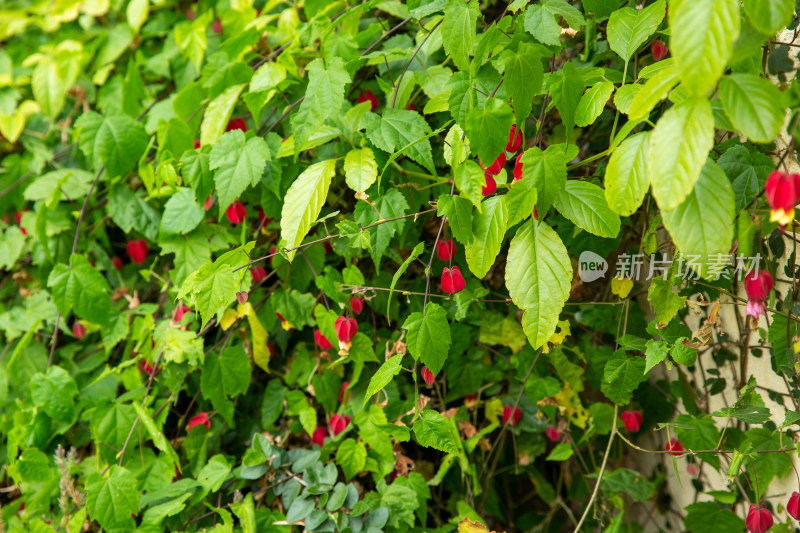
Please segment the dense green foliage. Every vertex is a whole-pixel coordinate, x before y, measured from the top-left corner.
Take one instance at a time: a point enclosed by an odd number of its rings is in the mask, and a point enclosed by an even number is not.
[[[512,0],[337,1],[6,0],[0,14],[0,532],[100,531],[349,532],[456,531],[505,531],[639,531],[653,527],[698,533],[744,531],[749,504],[767,504],[780,531],[794,530],[784,495],[774,498],[769,485],[792,471],[800,400],[796,249],[793,194],[775,224],[763,189],[771,171],[798,169],[794,148],[800,98],[792,58],[798,44],[776,41],[775,34],[797,24],[792,0]],[[760,298],[738,282],[754,266],[775,279]],[[684,478],[681,495],[668,488],[675,476]],[[626,264],[639,275],[616,275]]]

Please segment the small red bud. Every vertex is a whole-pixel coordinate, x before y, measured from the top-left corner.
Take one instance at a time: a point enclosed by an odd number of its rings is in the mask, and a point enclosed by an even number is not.
[[[370,102],[371,106],[371,111],[375,111],[379,106],[379,102],[377,98],[371,90],[367,90],[360,93],[357,102],[359,103],[366,102]]]
[[[559,442],[561,439],[561,435],[559,431],[554,427],[550,425],[545,432],[547,438],[552,442]]]
[[[72,331],[74,336],[79,340],[83,339],[86,334],[86,329],[82,322],[77,321],[73,324]]]
[[[127,243],[127,251],[132,261],[136,264],[143,264],[149,252],[149,248],[146,242],[142,239],[138,240],[134,240]]]
[[[350,297],[350,304],[353,314],[357,316],[360,315],[363,310],[365,305],[364,298],[358,295],[354,295]]]
[[[425,366],[423,366],[420,373],[426,385],[431,386],[435,381],[435,377],[432,371]]]
[[[191,418],[190,419],[187,426],[187,431],[191,431],[195,427],[199,425],[204,425],[207,429],[211,429],[211,424],[210,417],[207,412],[201,412],[201,413]]]
[[[441,286],[442,291],[448,294],[456,294],[465,288],[466,284],[458,266],[454,266],[451,268],[444,268],[442,273]]]
[[[120,272],[123,268],[123,262],[121,258],[117,256],[115,256],[110,258],[110,261],[113,266]]]
[[[449,262],[454,258],[457,249],[455,242],[451,240],[440,240],[437,244],[437,255],[440,261]]]
[[[251,273],[253,280],[253,284],[257,284],[264,280],[267,275],[266,271],[263,267],[258,265],[251,266]]]
[[[634,433],[639,431],[640,428],[643,421],[643,417],[641,412],[635,410],[631,411],[626,410],[621,414],[621,419],[627,431]]]
[[[248,297],[249,297],[248,293],[243,291],[238,291],[236,294],[237,299],[239,303],[240,304],[244,304],[248,301]]]
[[[506,405],[503,409],[503,423],[512,426],[516,426],[521,419],[522,415],[521,409]]]
[[[244,221],[246,217],[246,209],[244,205],[237,199],[229,206],[226,212],[226,216],[230,223],[234,225],[238,225]]]
[[[654,61],[659,61],[663,59],[668,54],[669,50],[666,44],[659,40],[655,40],[651,45],[651,50],[653,57]]]
[[[332,415],[329,423],[329,427],[330,431],[335,437],[344,431],[351,420],[350,416],[335,414]]]
[[[320,330],[315,330],[314,335],[315,342],[320,349],[325,351],[333,349],[333,346],[328,339],[324,336]]]

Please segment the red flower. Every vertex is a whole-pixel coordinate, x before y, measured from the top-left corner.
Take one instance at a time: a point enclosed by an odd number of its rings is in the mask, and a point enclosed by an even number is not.
[[[800,520],[800,495],[796,490],[791,496],[786,506],[787,511],[791,517],[796,520]]]
[[[800,176],[796,175],[790,175],[778,170],[771,173],[766,182],[765,187],[766,196],[771,208],[771,214],[770,221],[778,222],[782,227],[788,224],[794,219],[794,208],[798,200],[798,193]]]
[[[653,57],[654,61],[659,61],[663,59],[668,54],[669,50],[666,44],[659,40],[655,40],[651,45],[651,50]]]
[[[339,343],[341,349],[345,349],[349,348],[351,342],[358,330],[358,325],[356,320],[350,317],[341,317],[341,316],[336,319],[335,326],[336,332]]]
[[[230,120],[226,128],[226,132],[236,130],[240,130],[243,132],[247,132],[247,126],[244,120],[240,117],[235,117]]]
[[[507,405],[503,407],[503,423],[512,426],[516,426],[522,417],[522,413],[520,409]]]
[[[435,380],[435,376],[431,370],[427,366],[423,366],[421,370],[421,375],[425,383],[429,386],[433,384]]]
[[[675,439],[675,440],[670,439],[666,445],[665,450],[669,452],[673,456],[681,456],[684,449],[682,445],[679,440]]]
[[[242,291],[238,291],[236,294],[237,300],[242,305],[247,302],[249,296],[247,292]]]
[[[212,24],[212,29],[214,33],[218,35],[222,33],[223,29],[221,21],[220,21],[217,17]]]
[[[442,240],[437,242],[437,255],[440,261],[448,262],[451,261],[454,257],[456,253],[456,245],[454,241],[450,240]]]
[[[260,227],[266,227],[270,222],[274,220],[274,219],[270,217],[266,217],[263,207],[259,209],[258,218],[258,222]]]
[[[762,505],[751,504],[746,520],[746,526],[749,533],[764,533],[772,527],[773,523],[773,518],[769,510]]]
[[[207,412],[201,412],[200,414],[193,417],[189,420],[187,427],[187,431],[191,431],[195,427],[201,425],[205,425],[206,428],[210,430],[211,426],[210,417]]]
[[[688,474],[694,477],[698,475],[698,469],[696,465],[692,463],[688,463],[690,464],[687,464],[686,470]]]
[[[267,274],[265,269],[261,266],[257,265],[251,266],[251,273],[253,280],[253,284],[257,284],[261,282],[261,281],[265,279]]]
[[[334,414],[332,415],[329,423],[329,427],[330,431],[335,437],[344,431],[351,420],[350,416]]]
[[[371,90],[367,90],[360,93],[357,101],[358,103],[367,102],[371,102],[371,111],[375,111],[379,106],[379,102],[377,98]]]
[[[230,223],[234,225],[238,225],[244,221],[246,217],[246,209],[244,205],[237,199],[229,206],[226,212],[226,216]]]
[[[127,244],[127,251],[132,261],[137,264],[143,264],[149,251],[149,248],[146,242],[142,239],[138,240],[130,241]]]
[[[748,297],[748,302],[746,308],[746,315],[756,318],[766,313],[765,301],[773,287],[773,280],[770,274],[764,270],[758,270],[758,272],[752,271],[745,276],[744,283],[745,290]]]
[[[484,167],[481,162],[481,167],[484,168],[485,176],[494,176],[500,173],[506,163],[506,157],[505,152],[501,152],[499,156],[496,159],[488,168]]]
[[[110,261],[113,266],[119,271],[121,271],[123,267],[123,262],[121,258],[117,256],[115,256],[110,258]]]
[[[328,432],[325,428],[321,426],[317,426],[315,430],[311,439],[311,442],[320,446],[323,446],[325,438],[328,436]]]
[[[466,284],[458,266],[454,266],[451,268],[444,267],[441,282],[441,287],[442,291],[448,294],[455,294],[464,289]]]
[[[175,322],[181,322],[186,313],[191,313],[192,309],[186,305],[181,302],[174,312],[174,318]]]
[[[149,375],[153,373],[153,368],[146,359],[143,358],[138,361],[137,366],[140,372],[145,375]]]
[[[72,331],[74,336],[79,340],[83,339],[86,334],[86,328],[81,321],[77,321],[73,324]]]
[[[506,147],[506,152],[513,153],[517,152],[520,148],[522,144],[522,129],[517,129],[517,125],[512,125],[509,136],[509,141]]]
[[[27,209],[22,209],[24,210],[19,210],[15,211],[14,218],[16,224],[19,225],[24,214],[24,213],[28,211]]]
[[[348,381],[344,381],[346,382],[343,382],[340,390],[339,399],[339,403],[344,405],[345,401],[345,394],[347,397],[348,402],[349,400],[350,395],[347,390],[350,384]]]
[[[364,308],[365,304],[363,297],[356,295],[350,296],[350,304],[353,314],[357,316],[360,315]]]
[[[552,442],[559,442],[561,439],[561,435],[559,431],[554,427],[550,425],[545,432],[546,437]]]
[[[194,149],[198,149],[201,148],[201,144],[199,140],[198,139],[194,139],[193,144],[194,142]]]
[[[627,410],[622,413],[621,418],[626,430],[633,433],[638,432],[643,421],[643,415],[638,411],[627,411]]]
[[[496,182],[492,176],[487,175],[485,176],[486,182],[484,186],[483,186],[481,191],[483,196],[488,196],[493,194],[497,191],[497,186]]]
[[[515,164],[513,173],[514,177],[513,181],[515,182],[521,180],[523,177],[523,165],[522,158],[524,154],[520,154],[517,158]]]
[[[315,342],[321,350],[329,350],[333,349],[333,347],[329,340],[324,336],[320,330],[315,330],[314,335]]]

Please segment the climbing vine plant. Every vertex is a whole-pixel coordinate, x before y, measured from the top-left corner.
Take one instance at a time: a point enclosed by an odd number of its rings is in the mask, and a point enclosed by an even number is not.
[[[800,405],[796,206],[800,188],[795,142],[800,96],[796,75],[797,21],[793,0],[408,0],[307,0],[295,3],[278,0],[7,0],[0,13],[0,531],[428,532],[545,531],[794,531],[800,517],[796,435]]]

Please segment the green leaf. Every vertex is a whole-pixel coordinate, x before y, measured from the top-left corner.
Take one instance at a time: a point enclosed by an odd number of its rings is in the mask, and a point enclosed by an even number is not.
[[[532,176],[537,193],[537,210],[540,217],[544,216],[560,193],[566,187],[567,175],[566,163],[563,145],[550,145],[545,152],[536,147],[530,148],[524,152],[521,161],[523,165],[523,177]]]
[[[105,325],[111,313],[110,288],[106,280],[89,262],[83,255],[73,254],[70,259],[70,266],[59,264],[55,266],[51,272],[48,280],[48,284],[55,303],[61,313],[66,316],[73,310],[77,316],[95,323]]]
[[[753,25],[759,32],[768,36],[772,36],[790,24],[794,11],[795,3],[791,0],[744,0],[744,9]]]
[[[724,71],[733,51],[733,45],[739,35],[740,27],[739,0],[685,0],[677,3],[669,11],[669,25],[672,32],[670,43],[670,50],[684,87],[691,94],[697,97],[704,96],[716,83]]]
[[[364,192],[374,183],[377,178],[377,166],[373,152],[369,147],[358,149],[354,149],[348,152],[345,158],[344,165],[344,172],[347,185],[356,192]]]
[[[206,356],[201,378],[202,388],[204,392],[204,397],[209,398],[204,391],[217,389],[228,397],[235,397],[246,392],[250,384],[252,371],[250,360],[242,345],[226,348],[220,355],[214,352]]]
[[[553,448],[546,458],[546,460],[551,461],[565,461],[573,455],[574,451],[572,445],[569,443],[560,443]]]
[[[367,456],[367,450],[363,443],[348,437],[339,445],[336,456],[336,461],[342,469],[346,479],[348,481],[361,471],[365,469]]]
[[[668,354],[669,345],[666,341],[647,340],[645,353],[646,359],[646,365],[644,371],[647,375],[651,369],[666,358]]]
[[[647,165],[650,136],[649,132],[640,132],[626,139],[615,149],[606,168],[605,179],[605,197],[609,208],[614,212],[623,216],[630,216],[639,208],[648,189]]]
[[[646,118],[659,101],[663,101],[679,80],[678,71],[672,66],[660,70],[651,77],[638,91],[633,98],[628,112],[630,120],[637,121]]]
[[[543,80],[543,69],[541,56],[533,44],[521,42],[516,52],[504,52],[501,56],[501,61],[504,61],[504,85],[506,94],[511,98],[514,108],[516,124],[524,124],[531,111],[533,97],[541,92]]]
[[[578,106],[583,94],[584,83],[582,78],[572,62],[568,61],[560,71],[552,74],[548,80],[548,87],[553,102],[560,114],[566,131],[566,139],[571,139],[575,121]]]
[[[675,420],[676,425],[675,430],[678,438],[686,449],[691,450],[707,450],[716,448],[718,442],[720,437],[720,431],[717,429],[715,421],[709,416],[704,414],[697,417],[685,414],[677,416]],[[703,454],[698,454],[697,457],[719,469],[719,455],[712,453],[705,453]]]
[[[81,72],[81,64],[83,60],[83,47],[75,40],[64,40],[47,54],[38,54],[38,62],[32,73],[30,83],[34,97],[41,107],[44,114],[52,120],[59,115],[66,101],[66,97],[69,90],[73,85]]]
[[[775,167],[771,159],[760,151],[750,150],[745,145],[735,145],[724,152],[717,162],[731,181],[731,185],[736,197],[736,212],[745,209],[759,195],[764,188],[767,177]]]
[[[659,0],[642,9],[635,9],[631,7],[625,7],[612,13],[608,22],[607,31],[609,46],[615,52],[625,61],[629,61],[636,51],[655,31],[666,15],[666,0]]]
[[[497,98],[487,98],[483,110],[476,108],[468,113],[465,130],[470,142],[471,150],[477,155],[484,166],[489,166],[504,151],[514,119],[512,110],[504,100]]]
[[[470,154],[470,145],[469,140],[465,135],[461,127],[457,124],[453,124],[446,135],[443,150],[445,160],[453,169],[465,161]]]
[[[624,493],[630,495],[635,502],[643,502],[652,498],[656,488],[656,484],[650,481],[639,472],[625,468],[620,468],[608,473],[602,478],[601,485],[602,490],[606,492],[615,492]],[[608,529],[605,533],[610,533]]]
[[[388,318],[390,312],[391,298],[392,294],[397,283],[407,269],[409,265],[419,257],[424,250],[424,243],[420,241],[414,248],[407,259],[398,267],[393,276],[390,286],[389,294],[387,300],[387,306],[386,313]]]
[[[237,287],[234,276],[233,270],[230,265],[224,264],[218,267],[211,263],[207,263],[188,278],[184,285],[191,279],[194,288],[196,309],[201,314],[203,326],[234,297]]]
[[[468,265],[472,273],[479,278],[484,278],[495,261],[500,251],[507,226],[509,213],[503,196],[494,196],[482,202],[482,211],[473,217],[473,241],[465,245],[465,252]]]
[[[459,455],[463,453],[459,436],[458,431],[455,426],[453,419],[444,417],[438,412],[431,410],[425,410],[417,420],[413,423],[413,430],[417,441],[421,446],[430,447],[445,452]]]
[[[526,219],[531,216],[538,200],[538,192],[536,188],[533,175],[523,173],[522,179],[511,183],[505,198],[509,213],[507,224],[509,228]]]
[[[176,453],[169,442],[148,412],[139,402],[134,401],[133,406],[139,419],[144,426],[157,449],[164,453],[168,460],[176,467],[178,472],[180,472],[180,461]]]
[[[482,188],[486,182],[484,171],[476,162],[471,160],[463,163],[455,168],[453,174],[456,186],[459,192],[474,205],[479,209],[481,208],[481,202],[483,199]],[[471,224],[469,230],[470,238],[467,240],[471,240]],[[470,221],[472,220],[470,210]],[[453,205],[452,201],[449,205]]]
[[[419,360],[435,374],[440,373],[448,354],[451,343],[450,327],[447,318],[447,312],[439,305],[432,303],[428,303],[425,309],[425,314],[418,312],[411,313],[402,326],[407,332],[407,343],[408,351],[415,359]]]
[[[548,224],[531,219],[518,229],[510,244],[505,273],[506,285],[513,302],[522,309],[526,310],[522,322],[525,333],[534,348],[538,349],[552,336],[556,329],[559,314],[569,296],[572,277],[572,268],[567,251],[558,235]]]
[[[38,373],[34,374],[30,381],[31,397],[34,405],[41,409],[54,420],[61,422],[71,422],[75,412],[75,404],[74,399],[78,394],[78,388],[75,382],[66,370],[58,366],[53,366],[48,369],[46,374]]]
[[[89,476],[86,485],[87,494],[86,502],[90,517],[98,522],[106,530],[122,529],[131,531],[135,529],[136,525],[132,515],[137,514],[140,495],[137,485],[136,477],[126,469],[113,464],[110,468],[108,478],[97,472]]]
[[[296,178],[287,191],[281,213],[281,237],[290,249],[299,246],[318,216],[326,200],[331,181],[335,173],[335,159],[329,159],[311,165]],[[296,250],[291,250],[286,253],[290,261],[294,258]]]
[[[601,237],[611,238],[616,237],[620,229],[620,220],[618,215],[610,209],[606,201],[603,189],[596,185],[584,181],[570,180],[556,199],[554,205],[562,215],[575,224],[588,232]]]
[[[603,81],[594,85],[583,94],[576,109],[575,120],[576,125],[580,127],[585,127],[595,122],[602,112],[606,104],[614,91],[614,84],[609,81]]]
[[[182,54],[192,62],[196,72],[200,72],[203,58],[207,45],[206,33],[213,18],[213,12],[207,11],[190,22],[185,22],[177,25],[174,31],[175,39]]]
[[[450,228],[455,239],[465,245],[472,241],[472,206],[469,200],[461,197],[444,194],[439,197],[437,204],[437,212],[438,216],[447,216]]]
[[[192,231],[205,218],[205,212],[198,203],[191,189],[187,188],[179,188],[175,194],[166,202],[163,215],[161,219],[161,225],[160,232],[163,235],[174,234],[186,234]]]
[[[16,262],[22,254],[25,244],[25,237],[19,227],[13,226],[9,226],[4,231],[0,240],[0,267],[11,270]]]
[[[127,174],[135,166],[147,147],[148,141],[148,136],[142,124],[134,119],[126,115],[104,116],[91,111],[82,115],[75,123],[78,133],[81,150],[92,163],[92,167],[98,171],[104,166],[107,176],[111,178]]]
[[[684,524],[688,532],[693,533],[716,533],[720,531],[742,531],[746,529],[745,521],[735,513],[728,509],[723,509],[718,503],[708,501],[690,504],[686,508],[687,513]]]
[[[558,23],[558,18],[563,17],[572,28],[578,29],[585,24],[585,20],[579,11],[564,0],[545,0],[539,4],[530,5],[526,10],[524,20],[524,29],[542,43],[555,46],[560,46],[561,27]]]
[[[663,277],[659,276],[653,278],[648,289],[648,300],[652,306],[659,324],[664,325],[668,324],[679,310],[683,308],[687,297],[680,296],[672,290],[672,284]]]
[[[314,130],[323,124],[326,119],[337,117],[344,101],[345,86],[351,82],[351,76],[345,68],[345,62],[339,57],[333,57],[326,61],[320,58],[314,59],[306,68],[309,78],[304,100],[300,105],[299,109],[291,118],[292,130],[294,134],[296,146],[301,147],[311,137]]]
[[[111,220],[127,233],[134,229],[144,235],[147,239],[155,241],[158,237],[160,225],[160,214],[147,203],[145,199],[137,195],[124,183],[120,183],[112,188],[108,197],[108,209]]]
[[[204,113],[200,133],[200,137],[201,145],[213,144],[222,136],[226,129],[234,108],[239,99],[240,94],[247,85],[247,83],[230,86],[219,95],[211,101]]]
[[[699,263],[701,276],[706,277],[709,273],[709,265],[717,254],[727,255],[731,246],[734,234],[735,200],[729,181],[720,167],[710,159],[703,167],[701,174],[693,189],[683,202],[674,209],[662,212],[664,223],[679,251],[686,257],[698,256],[691,262]]]
[[[710,104],[705,98],[685,100],[666,111],[657,124],[651,136],[648,158],[648,173],[654,197],[662,210],[671,210],[677,207],[692,191],[714,142],[714,122]]]
[[[625,405],[630,402],[633,391],[637,389],[640,383],[646,379],[644,374],[645,360],[635,356],[628,356],[623,350],[617,350],[606,363],[602,385],[602,392],[612,401],[618,405]]]
[[[476,24],[480,11],[479,5],[473,2],[467,2],[463,0],[447,0],[444,11],[444,16],[441,27],[443,32],[441,38],[446,53],[452,58],[454,64],[462,71],[468,71],[470,67],[470,59],[476,43]]]
[[[740,132],[753,141],[761,143],[771,143],[779,133],[785,117],[781,93],[773,83],[754,74],[740,73],[723,77],[720,83],[720,96],[725,112],[733,124]]]
[[[364,121],[368,139],[378,148],[390,154],[403,149],[410,158],[431,171],[435,171],[433,162],[431,145],[427,135],[431,133],[430,124],[416,111],[392,109],[384,109],[383,115],[368,114]]]
[[[398,354],[391,357],[384,362],[371,378],[364,397],[364,405],[378,392],[389,384],[396,375],[398,375],[402,367],[403,354]]]
[[[46,200],[51,198],[57,187],[67,199],[78,200],[84,197],[89,189],[94,177],[90,172],[76,168],[63,168],[42,175],[33,181],[27,188],[24,193],[25,200],[34,201]]]
[[[242,130],[233,130],[222,135],[212,148],[210,156],[210,169],[214,170],[214,180],[219,201],[220,214],[224,213],[227,208],[250,186],[255,186],[260,183],[266,162],[270,159],[270,150],[265,141],[259,137],[253,137],[247,140]]]

